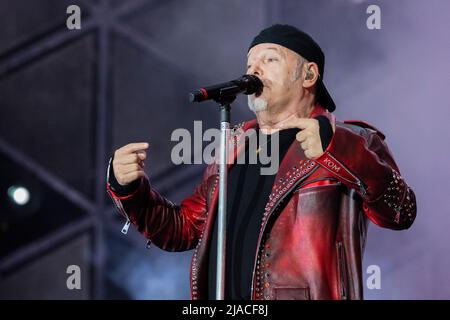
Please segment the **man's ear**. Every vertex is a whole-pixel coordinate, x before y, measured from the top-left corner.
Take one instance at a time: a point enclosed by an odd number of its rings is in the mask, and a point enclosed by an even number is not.
[[[318,67],[316,63],[312,62],[308,62],[305,66],[304,76],[303,85],[304,88],[312,88],[315,84],[317,81],[319,76]]]

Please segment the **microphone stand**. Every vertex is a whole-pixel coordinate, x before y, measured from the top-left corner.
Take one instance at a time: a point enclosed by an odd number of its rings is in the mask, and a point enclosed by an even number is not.
[[[216,269],[216,300],[224,300],[225,290],[226,244],[227,228],[227,185],[228,165],[227,167],[230,127],[230,116],[231,104],[236,98],[237,94],[242,93],[243,88],[232,82],[223,84],[225,86],[221,88],[218,95],[213,100],[219,104],[220,114],[220,149],[219,172],[218,228],[217,254]],[[261,89],[263,85],[257,77],[253,76],[253,91]],[[206,99],[196,100],[196,94],[190,94],[190,102],[199,101],[203,101]],[[246,94],[250,94],[247,87]],[[216,96],[216,92],[214,92],[214,97]],[[252,77],[247,75],[247,77]]]
[[[226,226],[227,206],[227,182],[228,170],[227,166],[229,139],[230,127],[230,114],[231,104],[236,98],[236,94],[235,89],[231,90],[225,88],[220,91],[220,97],[215,100],[219,105],[220,113],[220,128],[221,132],[220,141],[219,181],[219,192],[218,215],[218,232],[217,251],[216,274],[216,300],[224,300],[225,286],[226,246],[227,224]]]

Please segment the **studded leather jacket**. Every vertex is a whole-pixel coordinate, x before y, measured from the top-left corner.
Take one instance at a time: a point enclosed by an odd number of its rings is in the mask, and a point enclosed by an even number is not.
[[[326,115],[335,127],[333,138],[322,156],[313,161],[306,158],[296,139],[291,145],[281,163],[261,222],[258,245],[255,249],[252,289],[252,299],[363,299],[362,274],[362,258],[364,250],[368,219],[379,226],[397,230],[410,228],[416,216],[416,203],[414,193],[401,176],[399,170],[384,140],[384,135],[372,126],[362,121],[349,121],[339,122],[326,110],[317,105],[311,116]],[[205,170],[202,181],[191,195],[178,204],[172,203],[152,188],[148,178],[141,179],[140,186],[134,193],[124,197],[117,196],[107,182],[107,190],[119,210],[128,219],[123,231],[132,223],[150,242],[167,251],[181,251],[194,249],[191,265],[190,279],[192,299],[206,299],[208,289],[208,255],[212,231],[217,214],[218,200],[218,164],[211,164]],[[237,155],[245,148],[240,139],[246,130],[257,127],[257,121],[253,120],[234,127],[231,136]]]

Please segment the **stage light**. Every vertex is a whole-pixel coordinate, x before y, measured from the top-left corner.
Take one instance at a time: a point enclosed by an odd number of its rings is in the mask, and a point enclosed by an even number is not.
[[[22,186],[11,186],[8,190],[8,194],[11,200],[16,204],[22,206],[26,205],[29,202],[30,196],[28,189]]]

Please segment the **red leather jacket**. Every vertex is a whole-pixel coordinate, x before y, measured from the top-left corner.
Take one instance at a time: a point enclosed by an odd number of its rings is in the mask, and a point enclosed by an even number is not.
[[[368,219],[382,227],[399,230],[409,228],[416,217],[416,205],[414,192],[404,181],[384,140],[384,135],[367,123],[356,121],[337,122],[331,114],[317,105],[311,117],[321,114],[327,116],[335,126],[335,133],[323,156],[313,161],[307,159],[297,141],[293,142],[280,165],[261,223],[258,245],[255,249],[252,299],[363,299],[362,274],[362,257],[364,250]],[[132,222],[144,236],[161,248],[168,251],[181,251],[195,249],[191,264],[191,299],[207,299],[208,282],[208,256],[213,224],[217,214],[218,196],[218,165],[212,164],[205,170],[203,179],[192,195],[183,200],[179,205],[170,202],[153,189],[148,179],[144,177],[137,192],[125,197],[116,196],[107,183],[107,189],[117,207],[127,218],[126,229]],[[232,135],[238,154],[243,148],[243,144],[239,144],[240,132],[258,126],[254,120],[235,127]]]

